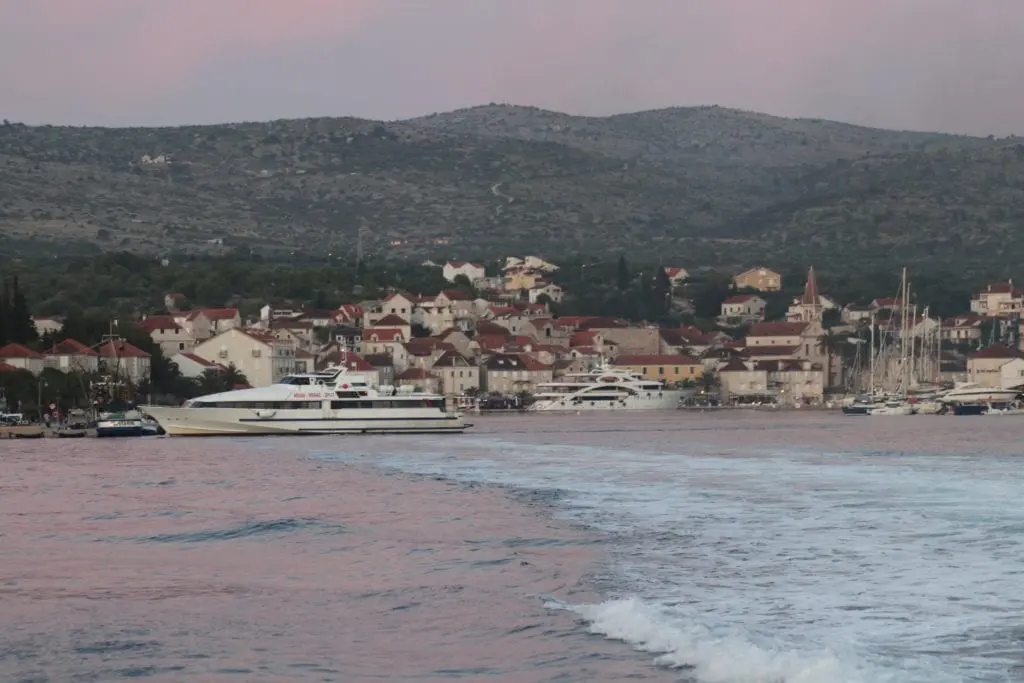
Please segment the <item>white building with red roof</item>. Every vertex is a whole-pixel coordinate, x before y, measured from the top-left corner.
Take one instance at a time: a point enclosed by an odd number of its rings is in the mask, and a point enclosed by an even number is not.
[[[169,357],[180,352],[189,352],[194,348],[196,341],[195,337],[177,322],[173,315],[152,315],[143,319],[138,323],[138,327],[149,335],[154,342],[159,345],[165,357]]]
[[[21,344],[11,343],[0,348],[0,361],[15,368],[20,369],[27,370],[35,375],[39,375],[42,371],[44,367],[44,358],[41,354]]]
[[[151,378],[151,358],[150,354],[123,340],[111,340],[99,346],[96,350],[99,355],[99,371],[122,378],[126,378],[136,384]]]
[[[739,326],[764,320],[767,302],[759,296],[752,294],[738,294],[727,297],[721,304],[719,319],[720,324],[727,325]]]
[[[54,345],[43,353],[43,362],[44,368],[53,368],[66,373],[71,372],[94,373],[99,371],[99,353],[88,346],[72,339],[67,339]]]
[[[986,316],[1008,316],[1021,313],[1024,309],[1024,291],[1015,288],[1012,279],[1005,282],[989,284],[986,288],[973,297],[971,303],[971,311],[976,314]]]
[[[183,377],[191,379],[196,379],[202,376],[207,372],[219,372],[224,370],[225,366],[215,362],[208,360],[190,352],[182,352],[171,355],[168,359],[171,363],[175,364]]]

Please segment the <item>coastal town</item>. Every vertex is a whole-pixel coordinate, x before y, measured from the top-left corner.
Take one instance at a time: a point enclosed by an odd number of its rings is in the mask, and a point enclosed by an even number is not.
[[[913,382],[947,386],[961,381],[1004,390],[1024,384],[1024,353],[1021,349],[1020,318],[1024,295],[1011,281],[991,284],[974,296],[970,310],[946,319],[933,318],[924,304],[881,295],[867,304],[844,303],[819,290],[813,266],[808,269],[801,295],[794,297],[783,317],[767,320],[767,298],[783,289],[782,274],[762,265],[735,274],[713,329],[632,322],[612,317],[555,314],[561,304],[575,295],[554,282],[559,266],[536,256],[505,258],[498,275],[489,276],[483,264],[455,261],[435,264],[451,287],[425,294],[394,290],[383,297],[321,310],[268,300],[255,316],[244,317],[238,308],[182,308],[183,295],[168,291],[163,310],[143,313],[133,323],[185,379],[195,380],[231,374],[230,388],[270,386],[291,373],[317,371],[334,364],[365,375],[373,386],[405,387],[446,396],[459,405],[522,406],[542,384],[608,364],[648,379],[695,389],[690,401],[698,405],[766,405],[778,407],[818,407],[834,405],[843,397],[874,388],[882,373],[876,351],[886,335],[918,357]],[[0,348],[0,379],[16,373],[38,379],[53,371],[119,378],[144,393],[151,380],[151,353],[111,332],[98,345],[64,335],[61,316],[32,318],[41,346],[11,342]],[[659,276],[669,282],[672,305],[686,312],[687,269],[666,265]],[[25,411],[33,402],[25,399],[7,409]]]

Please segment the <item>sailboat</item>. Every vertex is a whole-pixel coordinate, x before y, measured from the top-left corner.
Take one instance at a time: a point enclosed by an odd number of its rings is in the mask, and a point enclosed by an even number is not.
[[[910,291],[906,267],[902,272],[899,295],[895,298],[900,307],[898,328],[891,317],[881,333],[877,347],[875,343],[877,326],[875,320],[871,321],[870,345],[872,352],[870,358],[870,394],[842,408],[845,414],[867,416],[893,416],[914,415],[918,413],[917,401],[907,399],[913,376],[912,361],[914,345],[914,335],[910,326],[916,323],[916,312],[911,318]]]
[[[96,437],[132,437],[156,435],[161,432],[158,425],[145,417],[142,413],[134,409],[119,395],[132,386],[128,378],[122,376],[120,351],[124,349],[125,339],[113,334],[113,324],[110,333],[102,337],[101,348],[108,344],[113,354],[113,369],[104,381],[98,384],[102,387],[107,410],[99,413],[96,425]]]

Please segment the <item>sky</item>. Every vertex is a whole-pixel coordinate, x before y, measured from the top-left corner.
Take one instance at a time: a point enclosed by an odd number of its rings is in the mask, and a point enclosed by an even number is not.
[[[1024,134],[1024,0],[0,0],[0,117],[30,123],[121,125],[166,125],[316,116],[353,116],[393,120],[492,102],[532,105],[575,114],[602,115],[662,107],[716,104],[783,115],[827,118],[874,126],[987,135]]]

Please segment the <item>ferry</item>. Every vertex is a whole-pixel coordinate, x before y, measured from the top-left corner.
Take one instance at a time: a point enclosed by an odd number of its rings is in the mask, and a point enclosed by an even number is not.
[[[695,389],[670,388],[665,382],[645,379],[640,375],[604,364],[592,371],[583,373],[568,373],[563,381],[538,384],[532,405],[528,408],[527,412],[561,412],[627,410],[670,410],[679,408],[682,400],[695,394]]]
[[[168,436],[283,435],[365,434],[378,433],[460,433],[469,427],[461,415],[447,410],[443,396],[387,386],[373,388],[364,375],[349,372],[345,367],[331,366],[322,372],[291,374],[271,386],[223,392],[191,399],[180,407],[140,406],[141,410],[158,422]]]

